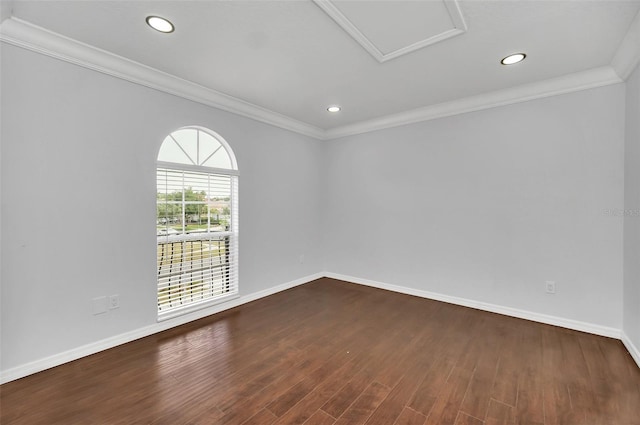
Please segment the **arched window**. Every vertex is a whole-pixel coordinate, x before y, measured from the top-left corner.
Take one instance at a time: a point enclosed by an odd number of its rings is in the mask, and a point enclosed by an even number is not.
[[[238,171],[234,153],[224,139],[212,131],[199,127],[186,127],[174,131],[163,140],[157,159],[157,290],[159,319],[169,318],[224,301],[238,295]]]

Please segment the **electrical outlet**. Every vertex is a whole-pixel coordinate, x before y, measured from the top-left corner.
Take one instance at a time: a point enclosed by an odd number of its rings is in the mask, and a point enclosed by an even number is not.
[[[304,263],[305,256],[303,255],[305,254],[301,254],[300,256],[299,254],[299,263],[302,264]]]
[[[109,309],[115,309],[119,308],[119,295],[115,294],[117,295],[113,295],[109,296]]]
[[[545,284],[545,292],[548,294],[555,294],[556,292],[556,285],[555,281],[546,281]]]

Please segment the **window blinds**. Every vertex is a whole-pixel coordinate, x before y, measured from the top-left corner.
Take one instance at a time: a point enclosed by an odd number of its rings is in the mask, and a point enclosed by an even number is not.
[[[159,317],[206,304],[212,304],[238,294],[237,176],[163,168],[157,168],[157,235],[158,307]]]

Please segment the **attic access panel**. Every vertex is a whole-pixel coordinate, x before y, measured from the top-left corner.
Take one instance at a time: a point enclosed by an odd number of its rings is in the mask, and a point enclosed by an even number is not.
[[[313,0],[316,4],[373,56],[381,63],[466,32],[467,28],[456,0],[424,1],[357,1]]]

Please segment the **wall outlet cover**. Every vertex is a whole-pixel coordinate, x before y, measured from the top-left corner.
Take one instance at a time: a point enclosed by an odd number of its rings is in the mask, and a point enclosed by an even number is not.
[[[555,294],[556,292],[556,285],[555,281],[546,281],[545,284],[545,292],[549,294]]]
[[[113,295],[109,296],[109,309],[114,309],[119,308],[119,295],[115,294],[117,295]]]

